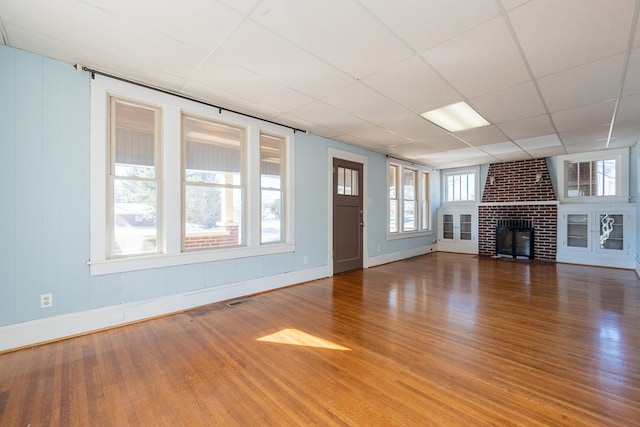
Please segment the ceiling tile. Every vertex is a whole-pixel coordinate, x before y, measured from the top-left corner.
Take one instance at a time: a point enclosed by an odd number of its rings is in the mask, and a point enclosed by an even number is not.
[[[524,4],[530,1],[531,0],[501,0],[502,6],[503,4],[504,9],[508,11]]]
[[[338,92],[330,94],[321,100],[339,109],[348,110],[354,115],[373,124],[377,124],[382,125],[386,123],[392,123],[404,119],[413,115],[410,111],[391,101],[387,98],[361,83],[356,83]]]
[[[557,135],[555,134],[551,134],[543,136],[529,138],[516,140],[514,142],[523,149],[530,152],[534,150],[545,148],[561,146],[562,145]]]
[[[439,127],[418,116],[410,116],[410,117],[391,123],[385,125],[385,128],[391,131],[417,142],[427,140],[433,138],[445,137],[448,133]]]
[[[395,146],[388,148],[394,153],[399,156],[403,156],[408,158],[425,160],[429,158],[429,154],[440,152],[443,150],[438,147],[418,142],[415,143],[403,144]],[[462,145],[460,145],[452,148],[460,148],[467,145],[457,142]]]
[[[279,36],[251,21],[247,21],[244,25],[234,32],[216,52],[216,56],[222,58],[279,82],[302,93],[315,97],[319,97],[344,88],[355,83],[355,79],[329,65]],[[323,79],[309,79],[309,75],[321,74]],[[286,57],[288,61],[282,61],[281,57]]]
[[[636,135],[623,136],[619,137],[613,137],[610,142],[608,147],[609,149],[618,148],[630,148],[635,146],[638,142],[638,138],[636,133]]]
[[[528,153],[534,158],[539,158],[557,156],[567,154],[567,151],[564,146],[560,146],[543,148],[538,149],[528,150]]]
[[[607,147],[601,142],[583,142],[578,144],[571,144],[566,146],[566,150],[567,154],[577,154],[592,151],[596,151],[603,150]]]
[[[475,0],[471,1],[461,0],[407,0],[400,2],[393,2],[386,0],[361,0],[362,4],[370,10],[414,49],[418,52],[422,51],[453,36],[457,35],[494,17],[498,16],[499,11],[494,0]]]
[[[481,147],[481,150],[489,154],[495,155],[499,154],[516,153],[521,153],[522,149],[512,142],[508,141],[503,143],[491,144],[485,145]]]
[[[634,36],[633,41],[632,47],[635,48],[640,48],[640,31],[637,30],[639,27],[640,29],[640,14],[636,23],[636,31]]]
[[[373,127],[350,134],[363,140],[372,142],[378,145],[385,146],[409,143],[414,142],[402,136],[379,127]]]
[[[535,76],[540,77],[571,68],[625,51],[628,43],[634,8],[634,0],[618,0],[614,3],[598,0],[536,0],[528,3],[512,11],[508,15],[524,53]]]
[[[325,60],[336,67],[359,79],[363,78],[411,56],[415,53],[404,43],[395,36],[366,10],[354,2],[341,0],[307,0],[303,2],[282,0],[263,0],[251,14],[251,18],[275,32],[291,40],[314,55]]]
[[[548,115],[545,115],[499,124],[498,127],[512,140],[516,140],[534,137],[540,135],[546,135],[556,132]]]
[[[532,157],[530,154],[524,151],[520,150],[519,152],[494,154],[496,155],[493,156],[503,162],[523,160],[531,159]]]
[[[461,95],[452,87],[418,56],[414,56],[408,59],[383,70],[362,80],[364,84],[383,94],[409,110],[417,114],[457,102],[461,99]]]
[[[507,26],[502,18],[497,18],[426,51],[422,55],[443,77],[464,95],[468,98],[472,98],[522,83],[529,80],[529,76]]]
[[[492,156],[480,156],[476,157],[472,157],[460,160],[446,161],[439,162],[437,166],[440,169],[447,169],[465,167],[465,166],[487,164],[499,162],[499,159]]]
[[[623,95],[628,95],[633,94],[640,93],[640,48],[630,50],[629,62],[628,67],[626,73],[625,80],[623,88]],[[640,31],[637,31],[637,34],[640,34]]]
[[[423,146],[430,147],[436,151],[443,151],[457,149],[467,148],[470,146],[451,135],[447,135],[441,137],[431,138],[425,141],[421,141],[420,144]]]
[[[338,138],[340,142],[359,147],[364,148],[368,150],[377,152],[383,154],[387,154],[390,150],[389,148],[375,143],[369,140],[366,140],[358,137],[355,135],[351,134],[349,135],[342,135]]]
[[[587,143],[599,143],[603,150],[606,143],[609,131],[609,126],[596,126],[598,127],[586,128],[574,131],[563,132],[559,133],[560,138],[563,144],[567,147],[570,145],[583,145],[587,146]]]
[[[602,125],[609,125],[613,117],[613,113],[615,108],[615,100],[609,101],[561,111],[551,114],[553,120],[559,132],[575,130],[583,128],[586,121],[593,126]]]
[[[617,122],[615,123],[612,134],[613,137],[618,137],[635,136],[637,141],[640,131],[640,118],[636,118],[636,119]]]
[[[545,77],[538,80],[540,89],[547,106],[551,112],[564,110],[605,101],[615,98],[618,94],[621,74],[624,58],[623,53],[575,68]]]
[[[363,120],[357,118],[332,106],[319,102],[315,101],[288,113],[292,117],[298,117],[313,123],[321,124],[324,127],[338,131],[341,134],[348,134],[362,130],[371,127],[371,124]]]
[[[244,15],[248,15],[259,2],[260,4],[260,0],[217,0],[223,3],[234,9]]]
[[[456,133],[456,136],[462,139],[469,144],[474,146],[478,146],[503,142],[510,140],[497,126],[485,126],[483,127],[469,130]]]
[[[200,0],[180,0],[178,8],[171,2],[160,2],[156,0],[137,0],[135,1],[100,1],[96,7],[105,10],[133,23],[153,30],[168,37],[203,50],[210,51],[216,47],[237,27],[245,20],[245,16],[226,5],[216,2],[204,2]],[[211,20],[215,19],[216,25],[211,25]],[[188,22],[188,26],[182,24]]]
[[[242,113],[254,115],[272,120],[280,116],[280,111],[272,108],[264,104],[253,102],[208,86],[193,82],[189,82],[182,88],[181,93],[203,101],[207,101],[211,104]]]
[[[532,82],[527,82],[522,84],[471,99],[470,102],[483,116],[492,122],[498,124],[541,115],[546,112],[544,106],[536,89]]]
[[[309,103],[312,99],[301,93],[288,88],[276,82],[216,57],[211,57],[198,71],[192,78],[191,81],[242,97],[244,99],[258,104],[263,103],[273,109],[282,112],[287,112]],[[259,86],[260,90],[256,90]]]
[[[640,118],[640,93],[633,95],[625,96],[620,99],[616,116],[616,122],[630,120]]]
[[[33,6],[41,13],[22,13],[8,14],[3,10],[3,19],[8,32],[10,26],[32,31],[37,34],[53,34],[52,38],[65,42],[70,46],[80,47],[101,53],[116,59],[119,64],[125,64],[130,61],[144,65],[144,69],[155,70],[181,77],[187,77],[206,57],[206,52],[162,35],[155,31],[83,3],[63,1],[59,2],[35,2]],[[10,38],[13,46],[22,48],[23,44],[29,43],[27,39],[22,41],[11,29]]]

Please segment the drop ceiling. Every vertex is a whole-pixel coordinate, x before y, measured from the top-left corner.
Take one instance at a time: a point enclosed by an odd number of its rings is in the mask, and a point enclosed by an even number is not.
[[[640,0],[307,0],[191,0],[171,1],[145,0],[0,0],[0,41],[6,45],[124,77],[297,128],[352,145],[439,168],[445,168],[634,146],[640,136],[640,34],[637,29]],[[451,134],[420,117],[420,113],[464,100],[489,121],[489,126]]]

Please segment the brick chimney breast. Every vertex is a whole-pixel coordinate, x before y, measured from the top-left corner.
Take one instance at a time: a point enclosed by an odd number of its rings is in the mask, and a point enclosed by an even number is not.
[[[545,158],[537,159],[490,164],[481,202],[478,208],[478,250],[480,255],[495,255],[496,226],[500,220],[508,219],[524,220],[531,221],[535,233],[534,246],[535,259],[551,261],[555,261],[557,248],[557,198],[555,194]]]

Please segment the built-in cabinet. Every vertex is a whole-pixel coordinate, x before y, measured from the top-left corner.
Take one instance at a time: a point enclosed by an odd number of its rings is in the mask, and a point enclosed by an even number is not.
[[[558,230],[557,261],[564,262],[623,268],[635,268],[635,204],[581,204],[579,205],[560,205],[558,211]]]
[[[456,209],[447,207],[438,209],[438,250],[452,252],[469,253],[478,254],[478,240],[477,236],[478,222],[477,208],[468,208]]]

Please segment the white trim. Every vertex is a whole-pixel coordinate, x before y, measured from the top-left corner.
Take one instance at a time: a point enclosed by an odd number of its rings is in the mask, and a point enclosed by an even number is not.
[[[333,273],[333,159],[336,158],[363,164],[363,220],[364,224],[362,232],[363,234],[363,268],[369,268],[367,228],[368,228],[368,207],[369,203],[368,194],[367,176],[368,170],[368,157],[350,152],[328,147],[328,154],[327,176],[328,226],[328,268],[331,276]]]
[[[324,266],[316,268],[296,271],[234,284],[201,289],[195,291],[138,302],[90,310],[41,319],[0,327],[0,352],[51,341],[126,324],[155,317],[179,312],[200,306],[258,293],[322,278],[329,276],[328,268]]]
[[[602,151],[591,152],[558,156],[556,159],[557,183],[557,191],[559,201],[564,204],[595,203],[625,203],[629,202],[629,148],[621,148]],[[565,181],[566,175],[565,166],[567,162],[582,162],[599,160],[616,159],[616,196],[602,196],[566,197],[566,185]]]
[[[478,204],[478,206],[521,206],[544,205],[559,205],[559,201],[524,201],[520,202],[483,202]]]
[[[405,250],[398,252],[380,255],[369,258],[369,266],[372,267],[393,262],[402,260],[413,257],[435,252],[437,251],[437,245],[433,244],[426,246]]]
[[[91,82],[90,201],[90,223],[91,235],[89,267],[91,276],[177,265],[295,251],[295,133],[286,127],[215,108],[168,94],[98,75]],[[182,140],[182,114],[204,118],[245,128],[249,137],[258,142],[260,132],[283,137],[285,141],[284,211],[284,242],[260,245],[259,217],[254,214],[250,219],[246,215],[259,209],[259,197],[246,200],[245,216],[247,245],[229,248],[216,248],[209,250],[181,252],[182,184]],[[107,141],[108,95],[134,100],[142,103],[159,106],[162,111],[162,165],[163,173],[160,199],[164,201],[158,209],[163,209],[164,221],[157,226],[166,239],[159,250],[165,253],[108,259],[107,252]],[[247,171],[245,188],[259,188],[259,169]],[[256,166],[255,151],[247,166]]]
[[[181,252],[170,254],[156,254],[152,255],[103,260],[89,261],[92,276],[165,267],[241,258],[268,255],[291,252],[295,252],[296,245],[294,243],[286,244],[274,244],[276,243],[253,247],[239,247],[224,249],[219,249],[185,252]]]
[[[428,230],[416,231],[398,233],[387,233],[387,241],[394,240],[408,239],[416,237],[421,237],[426,236],[433,235],[433,229]]]
[[[433,221],[431,209],[432,203],[432,177],[433,169],[422,165],[410,163],[409,162],[388,157],[386,164],[386,168],[387,176],[386,181],[387,189],[392,185],[389,179],[389,169],[392,165],[397,168],[396,185],[397,217],[397,231],[393,232],[389,231],[390,211],[390,205],[391,199],[387,191],[386,202],[386,228],[387,240],[396,240],[433,234]],[[416,230],[404,230],[404,187],[403,182],[405,169],[416,172],[416,191],[414,219],[416,226]],[[429,229],[422,229],[422,218],[424,209],[423,205],[426,201],[429,219]],[[427,176],[429,187],[425,189],[423,180],[423,176]],[[425,201],[425,193],[427,197]]]
[[[480,180],[480,166],[472,166],[470,167],[465,167],[448,169],[440,171],[441,197],[441,205],[476,205],[480,199],[482,191]],[[474,172],[475,196],[473,200],[457,201],[447,201],[447,185],[446,183],[448,175],[454,175],[467,173]]]

